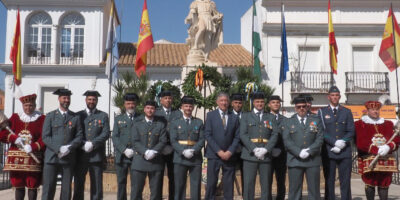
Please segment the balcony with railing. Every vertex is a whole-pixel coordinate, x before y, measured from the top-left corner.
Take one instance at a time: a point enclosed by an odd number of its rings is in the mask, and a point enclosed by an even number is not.
[[[291,93],[315,93],[313,94],[322,93],[327,93],[331,84],[331,73],[329,72],[291,72]]]
[[[83,63],[83,45],[78,48],[72,48],[69,46],[66,48],[60,49],[60,53],[53,53],[54,54],[56,54],[60,57],[56,59],[52,59],[52,52],[52,46],[49,44],[38,45],[34,45],[28,44],[30,45],[26,45],[27,49],[27,54],[25,64],[42,65],[60,64],[61,65],[82,65]]]
[[[356,94],[358,93],[363,94],[367,93],[378,94],[384,94],[389,93],[389,82],[388,73],[386,72],[347,72],[345,73],[346,79],[346,93],[352,93]]]

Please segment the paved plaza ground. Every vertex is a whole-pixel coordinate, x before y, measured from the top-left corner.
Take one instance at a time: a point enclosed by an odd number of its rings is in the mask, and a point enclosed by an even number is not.
[[[366,199],[364,195],[364,184],[359,177],[353,177],[352,180],[352,196],[354,200],[361,200]],[[389,199],[391,200],[400,199],[400,185],[393,185],[390,187],[389,194]],[[4,190],[0,190],[0,199],[7,200],[14,200],[14,190],[12,189],[8,189]],[[116,193],[112,192],[107,192],[105,193],[104,194],[104,200],[115,200],[116,198]],[[58,199],[60,190],[60,186],[57,187],[57,192],[55,198],[56,199]],[[337,199],[339,199],[339,188],[337,185],[336,189]],[[90,199],[88,190],[85,193],[85,199]],[[238,200],[242,199],[242,198],[238,196],[234,198]],[[304,193],[304,198],[302,199],[306,199],[307,195],[308,194]],[[40,199],[41,195],[41,191],[39,191],[39,195],[38,199]],[[323,197],[323,190],[321,190],[321,194]],[[149,198],[144,198],[147,199]]]

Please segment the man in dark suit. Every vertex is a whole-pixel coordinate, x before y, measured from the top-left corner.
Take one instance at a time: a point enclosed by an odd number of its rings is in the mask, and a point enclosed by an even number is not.
[[[237,93],[235,93],[231,95],[231,101],[232,113],[236,115],[239,119],[239,123],[243,113],[242,111],[244,98],[243,94]],[[241,194],[243,195],[244,180],[243,171],[243,162],[240,156],[242,149],[243,145],[241,141],[240,141],[236,151],[235,154],[236,152],[238,160],[236,163],[236,170],[238,170],[240,171],[241,181],[241,188],[242,186]],[[236,175],[235,178],[236,180]]]
[[[139,99],[135,93],[128,93],[124,95],[124,109],[123,113],[115,117],[113,130],[112,137],[113,144],[115,148],[115,165],[117,177],[118,186],[117,193],[117,200],[126,200],[127,198],[126,186],[127,182],[127,176],[129,169],[131,165],[132,158],[134,154],[133,143],[131,142],[132,134],[131,130],[134,125],[136,118],[137,120],[140,116],[136,111],[137,103]],[[131,186],[132,184],[132,177],[131,179]]]
[[[163,154],[166,166],[167,167],[168,185],[169,190],[168,191],[168,199],[173,200],[174,198],[174,191],[175,193],[174,184],[174,171],[173,166],[174,168],[173,157],[173,149],[169,140],[170,137],[169,132],[169,128],[170,122],[181,117],[182,116],[182,112],[178,110],[173,110],[172,107],[173,100],[173,96],[171,91],[166,90],[164,91],[163,91],[159,94],[161,107],[160,105],[160,107],[156,109],[156,111],[155,115],[159,117],[161,117],[165,120],[167,139],[168,141],[163,150],[161,153]]]
[[[59,108],[47,114],[43,126],[42,139],[46,146],[43,173],[43,185],[42,200],[53,200],[56,190],[58,172],[61,171],[62,177],[62,181],[60,197],[61,200],[69,200],[71,197],[71,183],[73,175],[74,167],[76,163],[76,151],[81,145],[83,137],[83,133],[82,126],[79,115],[69,110],[71,91],[67,89],[58,89],[53,94],[58,95],[58,100],[60,105]]]
[[[268,106],[270,110],[270,113],[274,115],[277,121],[278,129],[278,140],[276,145],[272,151],[272,175],[275,171],[275,175],[277,186],[277,191],[276,200],[284,200],[285,197],[286,187],[285,183],[286,179],[286,173],[287,169],[286,162],[287,153],[284,146],[282,135],[282,130],[281,128],[283,124],[283,120],[287,118],[280,114],[279,113],[281,106],[281,99],[278,95],[274,95],[269,98],[268,102]],[[269,195],[270,199],[272,199],[272,186],[273,180],[271,180]],[[274,177],[271,175],[271,179]]]
[[[329,104],[327,107],[322,108],[318,111],[319,117],[323,122],[324,128],[324,142],[322,158],[325,180],[325,199],[334,200],[335,198],[335,192],[336,166],[338,169],[340,183],[341,197],[342,200],[351,199],[351,186],[350,182],[351,178],[352,162],[352,154],[351,143],[354,137],[354,123],[352,111],[340,105],[339,102],[341,96],[339,90],[336,86],[332,86],[329,90],[328,96]]]
[[[303,98],[296,97],[293,101],[296,113],[290,118],[284,120],[283,131],[283,140],[288,153],[287,154],[287,161],[289,180],[289,192],[288,199],[293,200],[301,199],[302,195],[303,181],[304,174],[306,176],[308,193],[308,199],[313,200],[320,200],[320,183],[321,147],[323,143],[323,129],[321,120],[315,115],[307,115],[307,109],[306,100]]]
[[[108,116],[105,112],[101,111],[96,108],[98,99],[101,95],[96,91],[91,91],[89,90],[84,93],[87,108],[77,113],[79,114],[83,127],[83,142],[81,145],[81,149],[78,149],[78,153],[77,157],[79,164],[75,166],[74,183],[74,189],[73,200],[80,200],[84,199],[84,190],[86,174],[89,170],[90,180],[90,200],[96,200],[103,199],[103,170],[105,158],[105,143],[109,136],[109,121]]]
[[[207,168],[207,182],[205,199],[211,200],[215,200],[217,181],[218,183],[218,176],[220,168],[222,168],[223,176],[222,183],[223,181],[223,187],[224,199],[233,199],[233,184],[235,173],[235,167],[237,158],[234,154],[239,142],[239,121],[237,116],[233,114],[228,114],[229,96],[225,93],[218,94],[216,102],[219,108],[210,112],[207,115],[205,126],[205,136],[207,144],[205,155],[208,159]]]

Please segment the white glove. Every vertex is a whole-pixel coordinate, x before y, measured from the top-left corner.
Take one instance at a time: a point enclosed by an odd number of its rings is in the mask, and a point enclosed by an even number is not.
[[[93,143],[89,141],[86,141],[84,145],[84,147],[83,147],[85,152],[91,152],[93,149]]]
[[[20,146],[24,146],[24,143],[22,138],[20,137],[19,137],[15,140],[14,144],[15,142],[15,145]]]
[[[163,148],[162,153],[164,155],[168,155],[172,153],[173,151],[173,147],[171,145],[167,145]]]
[[[69,154],[70,153],[70,149],[68,148],[72,145],[63,145],[62,147],[61,145],[58,155],[58,157],[61,158]]]
[[[339,147],[337,148],[341,149],[345,148],[346,144],[347,143],[343,140],[337,140],[335,143],[335,147]]]
[[[262,154],[262,150],[261,149],[263,148],[255,148],[253,151],[256,158],[260,160],[263,160],[264,159],[264,155]]]
[[[185,157],[188,159],[191,159],[194,155],[194,149],[185,149],[182,153],[184,156]]]
[[[28,154],[32,152],[32,149],[30,145],[24,145],[24,151]]]
[[[390,149],[389,145],[385,144],[386,145],[379,146],[378,154],[381,156],[385,156],[389,153]]]
[[[269,151],[265,148],[260,148],[259,153],[260,151],[260,153],[264,158],[265,154]]]
[[[340,154],[341,149],[338,147],[336,146],[332,148],[331,151],[338,154],[339,152]]]
[[[308,158],[310,154],[307,152],[309,149],[302,149],[299,155],[300,158],[304,159]]]
[[[154,150],[146,150],[144,157],[146,160],[150,160],[154,158],[158,152]]]
[[[124,155],[128,158],[132,158],[134,154],[134,151],[132,149],[128,148],[126,148],[124,152]]]
[[[277,148],[273,148],[272,151],[272,156],[274,157],[278,157],[281,153],[281,149]]]

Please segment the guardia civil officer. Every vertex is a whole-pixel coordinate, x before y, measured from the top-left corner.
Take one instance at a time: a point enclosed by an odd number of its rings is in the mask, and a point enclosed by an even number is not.
[[[134,152],[133,147],[133,143],[131,142],[132,134],[131,130],[134,125],[136,118],[137,120],[140,116],[136,111],[136,107],[139,100],[137,94],[133,93],[128,93],[124,95],[124,108],[123,112],[119,115],[115,117],[113,130],[112,137],[113,144],[115,148],[115,165],[117,177],[118,186],[117,193],[117,200],[126,200],[127,198],[126,186],[127,182],[127,176],[131,163]],[[135,178],[131,176],[131,186],[132,184],[132,179]]]
[[[338,169],[340,185],[341,200],[346,200],[351,199],[351,181],[352,159],[352,154],[351,143],[354,137],[354,122],[352,112],[348,109],[339,104],[340,97],[341,97],[339,89],[335,86],[332,86],[329,90],[328,95],[329,105],[320,109],[318,114],[324,125],[324,141],[322,157],[325,180],[325,199],[334,200],[335,198],[335,191],[336,169]]]
[[[164,165],[165,165],[163,157],[161,153],[167,142],[167,137],[165,124],[160,117],[155,117],[156,103],[157,102],[149,100],[145,102],[144,111],[144,116],[136,120],[135,124],[132,128],[132,135],[131,142],[134,146],[135,155],[134,154],[131,166],[131,175],[132,179],[131,196],[131,200],[141,200],[146,178],[149,177],[150,195],[150,200],[161,200],[162,196],[162,185],[164,170]]]
[[[74,185],[74,189],[73,200],[84,200],[84,190],[86,174],[89,170],[90,182],[90,200],[99,200],[103,199],[103,175],[104,162],[106,158],[105,153],[105,143],[109,136],[110,132],[108,115],[104,112],[97,109],[98,97],[101,96],[98,91],[92,90],[88,90],[82,95],[86,96],[85,100],[87,108],[77,113],[80,117],[83,128],[83,141],[80,150],[79,148],[77,157],[79,164],[75,166]]]
[[[293,200],[301,199],[302,193],[303,177],[306,175],[308,192],[308,199],[313,200],[320,200],[320,183],[321,147],[323,143],[323,131],[321,120],[315,115],[307,115],[307,108],[306,99],[297,96],[293,101],[296,113],[290,118],[284,120],[283,131],[283,140],[288,153],[287,154],[287,164],[289,173],[289,195],[288,199]]]
[[[278,139],[277,143],[272,151],[272,162],[271,160],[272,168],[271,173],[275,175],[277,190],[276,200],[282,200],[285,198],[286,188],[285,182],[286,180],[286,174],[287,168],[286,164],[287,154],[286,150],[284,146],[282,135],[282,131],[281,127],[283,126],[283,121],[287,118],[279,113],[281,106],[282,101],[280,97],[276,95],[272,95],[268,101],[268,106],[272,115],[274,115],[277,122],[278,130]],[[270,188],[269,192],[270,200],[272,197],[272,186],[273,180],[271,180]],[[269,177],[272,179],[274,176]]]
[[[240,124],[240,137],[244,147],[242,149],[241,158],[243,159],[244,177],[244,187],[243,196],[245,200],[253,200],[255,196],[255,185],[257,173],[258,171],[260,175],[259,179],[261,187],[261,200],[270,199],[269,195],[270,191],[271,177],[271,153],[278,139],[278,127],[276,121],[275,116],[269,113],[264,112],[265,102],[265,97],[264,93],[259,92],[252,94],[253,106],[253,111],[243,114]]]
[[[168,90],[164,90],[159,94],[161,107],[160,105],[160,107],[156,109],[156,111],[155,115],[164,119],[166,124],[167,137],[168,141],[166,145],[161,153],[164,155],[164,159],[166,164],[168,180],[168,196],[170,200],[174,199],[174,191],[175,193],[174,184],[174,171],[173,166],[174,168],[173,157],[173,149],[169,140],[170,137],[169,132],[169,125],[171,121],[178,118],[182,116],[182,112],[181,111],[172,109],[173,100],[173,96],[172,92]]]
[[[175,187],[175,200],[186,200],[186,184],[187,176],[190,175],[190,200],[200,200],[201,196],[201,183],[202,163],[203,159],[202,154],[202,149],[205,143],[203,121],[192,116],[195,101],[193,97],[185,96],[181,100],[181,109],[183,113],[183,116],[171,122],[170,127],[170,140],[174,150],[174,156],[173,163],[174,161]]]
[[[42,200],[50,200],[54,199],[57,182],[57,175],[59,171],[61,171],[62,179],[60,198],[62,200],[69,200],[71,197],[71,183],[75,164],[77,159],[76,155],[76,151],[81,145],[83,137],[83,131],[79,115],[69,110],[71,91],[67,89],[59,89],[52,93],[58,96],[59,108],[47,114],[43,126],[42,139],[46,146],[43,173],[43,185]]]

